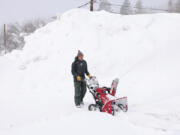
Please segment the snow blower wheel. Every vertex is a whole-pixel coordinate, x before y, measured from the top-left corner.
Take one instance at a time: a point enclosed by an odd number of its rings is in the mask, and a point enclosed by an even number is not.
[[[89,111],[96,111],[97,109],[96,105],[94,104],[90,104],[88,108]]]

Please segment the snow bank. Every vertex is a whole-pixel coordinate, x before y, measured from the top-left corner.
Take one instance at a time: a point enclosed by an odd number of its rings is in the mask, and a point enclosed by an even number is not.
[[[176,135],[180,134],[180,104],[179,100],[180,96],[180,53],[180,38],[179,34],[180,26],[180,15],[176,14],[131,15],[127,16],[112,14],[103,11],[99,12],[91,12],[84,10],[75,9],[62,14],[61,18],[45,26],[26,38],[26,44],[23,51],[15,51],[7,55],[0,58],[0,113],[0,134],[7,135],[32,135],[41,134],[45,135],[54,134],[90,134],[120,134],[121,131],[124,135],[140,134],[152,135],[171,134]],[[128,96],[129,102],[129,112],[126,114],[121,113],[118,117],[112,117],[107,114],[86,111],[88,105],[94,101],[88,91],[85,100],[85,109],[79,110],[74,107],[73,98],[74,92],[72,75],[71,74],[71,64],[76,54],[78,49],[82,50],[88,63],[90,73],[97,76],[100,84],[108,86],[115,77],[119,77],[120,81],[117,96]]]

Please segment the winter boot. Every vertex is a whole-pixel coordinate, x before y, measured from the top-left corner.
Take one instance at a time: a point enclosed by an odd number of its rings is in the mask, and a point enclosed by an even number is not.
[[[76,108],[81,108],[81,105],[76,105]]]

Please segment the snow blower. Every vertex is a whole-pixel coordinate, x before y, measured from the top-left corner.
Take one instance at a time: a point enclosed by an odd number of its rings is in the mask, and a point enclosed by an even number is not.
[[[86,79],[87,86],[91,94],[92,94],[95,101],[95,104],[90,104],[88,108],[90,112],[91,111],[97,111],[97,110],[101,112],[106,112],[110,114],[115,115],[122,110],[123,112],[127,112],[128,110],[127,97],[125,97],[119,98],[115,97],[117,86],[119,82],[119,79],[117,79],[113,80],[112,84],[110,88],[106,87],[101,87],[100,89],[99,84],[96,78],[96,77],[93,77],[89,79]]]

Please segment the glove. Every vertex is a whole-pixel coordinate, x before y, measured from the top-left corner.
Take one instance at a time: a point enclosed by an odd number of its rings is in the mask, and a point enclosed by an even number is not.
[[[82,80],[81,76],[77,76],[77,81],[82,81]]]
[[[91,79],[92,77],[89,73],[88,77]]]

